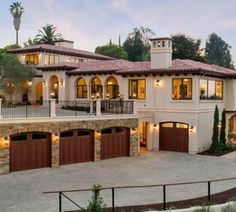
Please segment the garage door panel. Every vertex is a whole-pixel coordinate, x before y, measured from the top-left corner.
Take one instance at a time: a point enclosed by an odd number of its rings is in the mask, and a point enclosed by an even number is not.
[[[120,157],[129,156],[129,142],[128,129],[124,128],[110,128],[108,129],[102,130],[101,135],[101,159],[107,159],[111,158]]]
[[[160,150],[170,151],[183,152],[188,152],[188,126],[187,124],[179,123],[162,123],[160,126],[159,144]]]
[[[50,167],[51,165],[51,144],[50,137],[47,133],[23,133],[25,134],[14,135],[11,137],[10,146],[10,171],[16,171],[32,169],[46,167]],[[33,138],[35,134],[38,135],[43,135],[41,136],[45,139],[31,139]]]
[[[60,146],[60,165],[69,164],[83,162],[92,161],[93,159],[94,140],[93,131],[87,130],[79,130],[74,130],[61,133]]]

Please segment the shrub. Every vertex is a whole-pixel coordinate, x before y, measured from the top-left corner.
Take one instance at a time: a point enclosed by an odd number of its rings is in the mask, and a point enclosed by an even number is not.
[[[102,187],[101,186],[100,184],[94,184],[93,187],[93,191],[92,189],[93,194],[92,196],[92,200],[90,200],[88,204],[87,209],[86,211],[91,212],[103,212],[103,208],[105,208],[106,204],[105,204],[103,199],[100,195],[100,191]]]

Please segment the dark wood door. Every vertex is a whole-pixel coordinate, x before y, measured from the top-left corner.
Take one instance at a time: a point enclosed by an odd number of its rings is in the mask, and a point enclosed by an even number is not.
[[[16,171],[32,169],[46,167],[51,167],[51,138],[50,134],[45,133],[33,132],[29,132],[31,133],[26,133],[14,135],[11,136],[10,147],[10,171]]]
[[[167,123],[161,123],[160,126],[159,145],[159,149],[162,150],[169,151],[184,152],[188,152],[189,134],[189,129],[187,124],[173,122],[169,122]]]
[[[82,162],[93,161],[94,157],[94,132],[91,130],[79,130],[74,130],[67,131],[60,133],[60,165],[76,163]]]
[[[111,158],[120,157],[129,156],[129,148],[130,150],[129,143],[129,129],[125,128],[109,128],[101,131],[101,159],[107,159]]]

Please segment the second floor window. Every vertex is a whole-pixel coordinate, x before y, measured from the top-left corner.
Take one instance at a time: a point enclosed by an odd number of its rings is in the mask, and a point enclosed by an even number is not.
[[[224,99],[223,98],[223,81],[219,80],[212,80],[200,79],[200,99],[220,100]]]
[[[192,98],[192,79],[190,78],[179,78],[177,79],[173,79],[172,82],[172,99],[175,100],[191,100]]]
[[[30,55],[26,55],[25,58],[25,63],[28,64],[35,65],[39,64],[39,55],[37,54],[28,54]]]
[[[131,99],[135,99],[144,100],[146,97],[146,81],[143,79],[133,79],[135,80],[131,79],[133,80],[129,80],[129,98]]]
[[[55,55],[54,55],[45,54],[44,64],[46,65],[51,64],[55,64],[59,63],[59,56]]]

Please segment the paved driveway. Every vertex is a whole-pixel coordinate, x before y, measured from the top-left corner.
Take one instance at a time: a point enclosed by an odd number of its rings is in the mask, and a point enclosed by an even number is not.
[[[232,177],[236,176],[236,159],[229,159],[195,155],[190,155],[182,153],[160,152],[149,152],[136,158],[122,158],[96,162],[83,163],[79,164],[63,166],[56,169],[49,168],[19,172],[12,173],[0,176],[0,211],[28,212],[29,211],[58,211],[58,196],[53,194],[41,194],[45,191],[69,189],[79,189],[91,187],[93,183],[99,182],[104,186],[139,185],[152,184],[181,182]],[[162,201],[162,195],[160,187],[153,189],[129,189],[115,192],[116,202],[117,205],[125,205],[155,203]],[[195,197],[207,194],[207,185],[187,185],[175,187],[167,188],[167,200],[169,201]],[[214,183],[212,186],[213,193],[225,190],[234,186],[236,181],[229,181],[225,183]],[[83,194],[67,194],[79,203],[83,205],[87,205],[87,199],[90,193]],[[102,192],[108,207],[110,204],[110,191]],[[64,200],[65,209],[71,209],[74,207]]]

